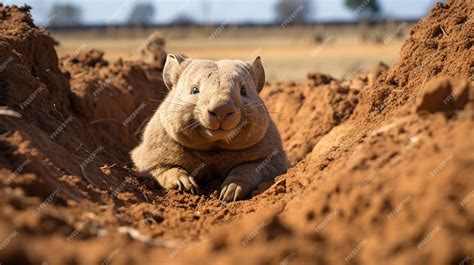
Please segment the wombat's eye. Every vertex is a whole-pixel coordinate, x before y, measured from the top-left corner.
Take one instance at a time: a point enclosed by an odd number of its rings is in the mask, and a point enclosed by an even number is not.
[[[242,86],[240,90],[240,95],[244,96],[248,95],[247,94],[246,90],[244,86]]]
[[[198,90],[200,89],[196,87],[192,87],[191,94],[197,94],[201,91]]]

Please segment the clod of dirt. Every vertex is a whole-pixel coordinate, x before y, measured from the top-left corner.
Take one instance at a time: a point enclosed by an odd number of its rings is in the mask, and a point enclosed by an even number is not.
[[[318,85],[329,84],[332,80],[336,80],[329,75],[318,73],[308,73],[307,76],[308,79],[313,81],[313,85],[317,86]]]
[[[105,52],[95,49],[88,49],[86,50],[81,50],[77,55],[73,55],[70,57],[66,57],[66,60],[68,60],[72,63],[81,63],[87,66],[89,66],[94,67],[95,65],[102,66],[107,66],[108,62],[103,59],[104,53]]]
[[[387,65],[382,62],[380,62],[374,66],[371,70],[368,76],[369,86],[372,86],[381,75],[386,72],[389,68]]]
[[[467,81],[450,78],[442,78],[438,79],[434,79],[427,83],[416,103],[416,111],[421,112],[425,111],[433,113],[438,111],[455,110],[462,110],[469,100],[469,92],[473,89]]]
[[[166,39],[157,31],[152,34],[147,39],[138,49],[140,53],[141,57],[145,62],[156,65],[160,68],[163,68],[166,60],[167,53],[165,49]]]

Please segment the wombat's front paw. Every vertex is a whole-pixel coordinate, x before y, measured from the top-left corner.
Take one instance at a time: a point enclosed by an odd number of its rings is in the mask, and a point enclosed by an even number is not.
[[[188,192],[192,194],[197,194],[199,190],[199,187],[195,181],[194,178],[189,176],[186,171],[180,168],[172,168],[155,177],[161,186],[166,189],[177,189],[180,191]]]
[[[247,178],[240,176],[228,176],[222,185],[220,194],[219,199],[223,201],[235,201],[241,199],[247,195],[255,186],[253,183],[249,182]]]

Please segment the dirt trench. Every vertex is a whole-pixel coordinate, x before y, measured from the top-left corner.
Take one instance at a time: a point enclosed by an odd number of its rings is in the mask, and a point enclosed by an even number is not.
[[[281,133],[292,167],[272,183],[263,183],[248,200],[222,204],[216,197],[219,181],[208,184],[202,195],[197,196],[162,190],[157,184],[139,176],[134,171],[127,152],[137,144],[144,125],[167,92],[161,77],[162,62],[152,63],[122,60],[107,62],[99,50],[86,50],[74,55],[58,58],[55,49],[56,42],[47,31],[34,25],[27,7],[0,7],[0,128],[0,263],[5,264],[98,264],[108,261],[113,264],[289,264],[459,264],[474,255],[474,145],[473,138],[474,102],[473,1],[450,1],[438,5],[414,27],[400,52],[400,59],[391,67],[379,64],[369,73],[356,76],[350,80],[337,80],[319,73],[310,73],[306,82],[285,81],[267,85],[261,93]]]

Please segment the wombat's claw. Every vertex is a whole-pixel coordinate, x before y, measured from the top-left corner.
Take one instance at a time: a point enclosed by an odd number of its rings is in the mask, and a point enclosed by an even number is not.
[[[178,190],[181,192],[189,192],[194,195],[198,194],[199,188],[198,184],[195,181],[193,177],[181,176],[180,176],[178,180],[176,182],[178,186]]]
[[[243,191],[241,186],[237,184],[233,183],[229,183],[229,184],[223,186],[220,193],[219,200],[227,202],[231,201],[235,201],[239,199],[243,196]]]

